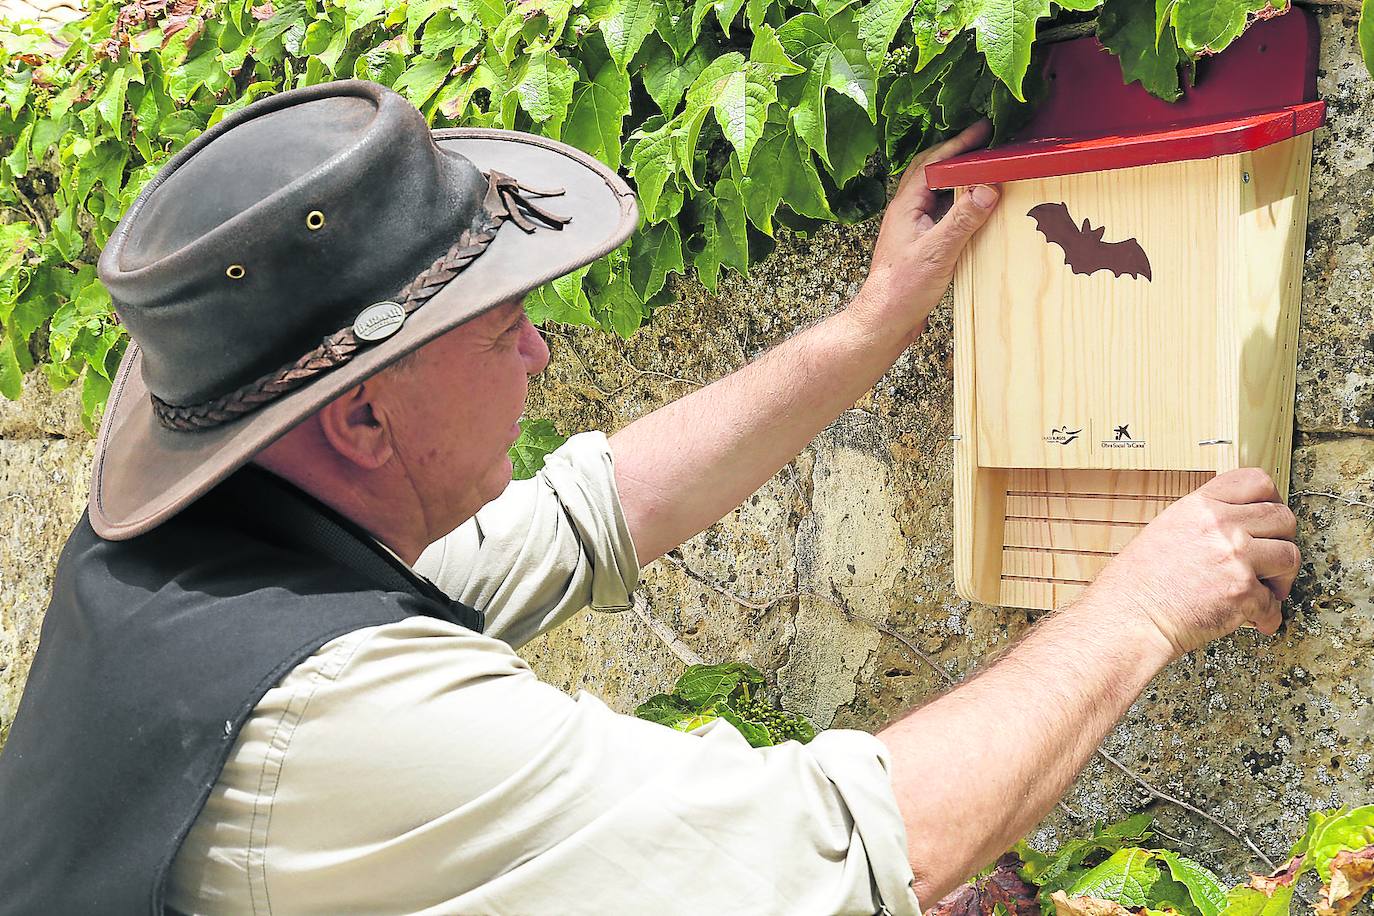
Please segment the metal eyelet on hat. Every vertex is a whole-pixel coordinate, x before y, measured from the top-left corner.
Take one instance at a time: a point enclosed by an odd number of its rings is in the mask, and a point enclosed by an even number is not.
[[[240,264],[231,264],[226,270],[226,276],[232,280],[241,280],[246,274],[245,268]]]
[[[322,211],[317,210],[312,210],[306,217],[306,227],[312,231],[318,230],[323,227],[325,223],[325,216]]]

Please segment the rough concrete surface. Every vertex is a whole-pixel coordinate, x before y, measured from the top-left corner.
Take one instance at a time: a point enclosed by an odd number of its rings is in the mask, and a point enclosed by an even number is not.
[[[55,396],[40,377],[28,377],[24,396],[19,402],[0,401],[0,571],[0,705],[0,747],[8,732],[37,643],[57,556],[84,508],[94,445],[81,426],[79,402],[72,391]]]
[[[1353,14],[1323,10],[1320,93],[1330,103],[1329,124],[1316,135],[1300,341],[1293,488],[1305,564],[1282,633],[1274,640],[1245,632],[1173,665],[1157,679],[1106,743],[1106,749],[1152,788],[1097,759],[1065,798],[1072,815],[1057,811],[1038,831],[1045,844],[1086,829],[1089,820],[1118,818],[1148,807],[1187,850],[1232,877],[1261,866],[1242,842],[1160,796],[1166,793],[1218,819],[1277,858],[1313,808],[1374,801],[1374,474],[1374,88],[1359,60]],[[788,705],[822,725],[876,729],[986,661],[1031,625],[1029,612],[965,603],[953,589],[950,424],[953,390],[949,303],[932,316],[931,328],[874,389],[735,513],[644,571],[637,612],[580,615],[524,652],[540,675],[567,690],[588,689],[624,711],[672,684],[691,652],[709,661],[746,660],[775,675]],[[553,419],[562,432],[618,428],[720,376],[841,306],[859,289],[877,226],[871,223],[782,238],[777,252],[745,278],[730,275],[715,296],[691,282],[678,283],[679,299],[628,342],[583,329],[550,329],[552,364],[532,393],[528,415]],[[9,720],[35,639],[58,546],[80,511],[91,448],[70,400],[32,393],[18,405],[0,405],[0,525],[5,579],[0,594],[0,724]],[[673,634],[690,652],[670,647],[659,634]]]

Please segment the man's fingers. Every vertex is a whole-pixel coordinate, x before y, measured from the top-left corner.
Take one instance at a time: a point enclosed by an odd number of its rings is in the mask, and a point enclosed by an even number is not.
[[[1220,474],[1198,489],[1215,499],[1234,504],[1242,504],[1260,502],[1281,502],[1277,488],[1267,473],[1257,468],[1241,468]]]
[[[1278,502],[1256,502],[1242,505],[1225,511],[1242,525],[1247,533],[1254,538],[1270,538],[1283,539],[1291,541],[1296,539],[1297,527],[1296,517],[1288,505]]]
[[[990,186],[980,185],[960,193],[946,214],[937,222],[926,230],[918,242],[923,248],[924,260],[936,273],[947,277],[968,240],[988,219],[1000,196],[998,191]]]
[[[1283,617],[1281,607],[1281,599],[1271,594],[1267,601],[1257,613],[1248,622],[1253,628],[1266,635],[1271,636],[1275,635],[1283,622]]]
[[[1266,581],[1272,580],[1280,584],[1286,581],[1290,586],[1300,568],[1301,562],[1301,554],[1299,548],[1292,541],[1279,539],[1257,538],[1250,542],[1246,550],[1246,554],[1257,577]]]

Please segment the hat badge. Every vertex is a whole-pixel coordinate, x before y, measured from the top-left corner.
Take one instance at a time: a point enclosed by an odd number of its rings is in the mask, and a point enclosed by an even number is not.
[[[383,301],[369,306],[359,313],[353,324],[353,332],[357,339],[370,342],[381,340],[391,336],[401,327],[407,316],[403,308],[395,302]]]

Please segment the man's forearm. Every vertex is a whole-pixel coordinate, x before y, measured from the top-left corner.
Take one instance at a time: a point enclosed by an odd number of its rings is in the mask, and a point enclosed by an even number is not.
[[[930,905],[1008,848],[1047,814],[1120,716],[1172,656],[1172,648],[1159,632],[1131,610],[1106,608],[1110,593],[1088,594],[1075,606],[1045,618],[1016,646],[977,677],[906,716],[877,734],[891,749],[893,785],[906,828],[917,893],[923,905]]]
[[[655,559],[723,517],[767,481],[843,411],[853,405],[893,363],[913,336],[910,328],[886,328],[860,315],[853,305],[771,349],[767,354],[728,376],[630,424],[610,438],[620,496],[641,563]]]

